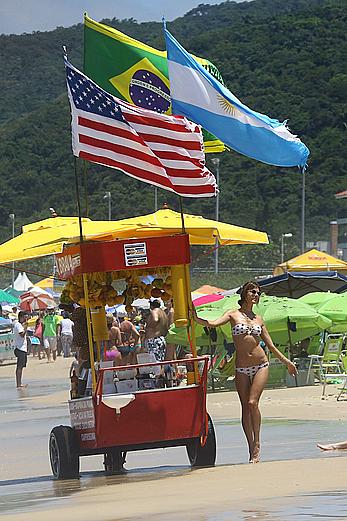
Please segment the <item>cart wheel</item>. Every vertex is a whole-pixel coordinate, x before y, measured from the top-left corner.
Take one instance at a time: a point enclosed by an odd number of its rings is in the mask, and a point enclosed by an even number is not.
[[[49,440],[49,450],[51,467],[53,475],[55,479],[74,479],[79,477],[79,458],[74,430],[70,427],[60,425],[52,429]]]
[[[208,432],[206,442],[202,447],[200,438],[194,439],[186,446],[187,450],[188,457],[192,467],[214,466],[216,458],[216,440],[215,433],[212,421],[208,414]]]
[[[106,475],[110,475],[119,474],[125,473],[126,471],[123,466],[125,462],[126,458],[126,452],[123,452],[117,449],[112,449],[105,453],[104,458],[104,463]]]

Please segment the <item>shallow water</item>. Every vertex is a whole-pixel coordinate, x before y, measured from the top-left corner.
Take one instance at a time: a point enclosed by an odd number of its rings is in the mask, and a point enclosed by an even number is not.
[[[250,506],[243,509],[231,510],[213,514],[208,514],[204,513],[192,514],[187,513],[183,516],[175,514],[175,516],[151,516],[151,521],[159,521],[163,519],[166,521],[268,521],[303,521],[322,520],[326,521],[343,520],[347,520],[347,495],[345,491],[334,491],[334,492],[315,494],[307,494],[293,497],[291,496],[279,499],[267,499],[255,502]],[[132,521],[139,521],[146,518],[132,518]]]
[[[13,386],[13,379],[0,379],[0,420],[1,424],[0,435],[1,454],[0,463],[0,514],[40,510],[53,502],[61,501],[79,491],[96,488],[118,483],[161,479],[165,477],[185,475],[191,471],[185,449],[181,447],[129,453],[126,465],[127,475],[106,477],[103,472],[102,456],[81,457],[81,479],[61,482],[52,481],[49,464],[48,439],[50,430],[56,425],[69,423],[67,404],[56,406],[42,405],[32,401],[31,397],[48,395],[66,388],[66,379],[60,379],[47,382],[32,381],[27,389],[18,392]],[[262,431],[262,461],[333,457],[345,457],[346,453],[342,452],[323,453],[316,448],[315,443],[345,439],[347,422],[337,421],[309,421],[264,419]],[[262,519],[268,520],[307,519],[347,519],[346,496],[343,491],[335,494],[324,494],[258,502],[252,505],[245,505],[248,509],[218,513],[209,516],[202,513],[181,517],[160,516],[167,521],[214,521]],[[247,463],[247,450],[239,419],[215,421],[217,441],[217,465],[225,465]],[[333,511],[333,517],[328,513]]]

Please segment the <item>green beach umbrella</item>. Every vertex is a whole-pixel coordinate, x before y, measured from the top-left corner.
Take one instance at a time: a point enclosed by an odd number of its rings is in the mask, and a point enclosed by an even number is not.
[[[200,318],[211,320],[218,318],[230,309],[238,309],[239,306],[237,302],[240,298],[240,295],[236,294],[231,296],[226,296],[217,301],[201,305],[195,307],[197,313]],[[206,328],[198,324],[195,325],[196,335],[196,342],[198,347],[208,346],[212,343],[214,345],[223,345],[225,340],[231,342],[232,340],[230,324],[227,324],[221,327],[213,328],[210,334],[206,334]],[[186,328],[179,328],[172,325],[170,328],[166,339],[168,343],[175,343],[179,345],[189,345]]]
[[[317,309],[317,307],[326,302],[327,302],[333,298],[337,295],[337,293],[331,292],[312,292],[304,295],[297,300],[299,300],[308,304],[316,309]]]
[[[197,347],[207,347],[211,345],[224,345],[224,341],[228,340],[221,329],[222,328],[214,328],[209,335],[208,333],[208,329],[198,324],[195,325],[196,339],[196,343]],[[170,328],[166,338],[167,343],[171,343],[184,346],[188,346],[190,345],[187,333],[187,329],[184,327],[175,327],[173,323]],[[231,336],[229,335],[229,341]]]
[[[205,319],[210,320],[214,320],[220,317],[227,311],[233,311],[238,309],[239,307],[238,301],[240,300],[240,294],[236,294],[225,296],[223,299],[196,307],[196,311],[199,317]],[[216,329],[218,333],[219,329],[224,336],[229,342],[232,341],[231,329],[230,324],[227,324],[217,328]]]
[[[0,290],[0,302],[2,305],[7,304],[19,304],[20,300],[20,299],[3,290]]]
[[[311,306],[299,300],[283,297],[265,297],[261,298],[259,304],[254,307],[254,312],[262,317],[271,336],[274,343],[281,345],[290,345],[312,336],[330,327],[332,323],[330,319],[322,315]]]
[[[317,311],[322,315],[326,317],[332,321],[332,326],[328,328],[330,332],[340,333],[347,332],[347,292],[341,294],[337,294],[332,298],[326,302],[324,302],[317,307]]]
[[[9,287],[2,290],[4,291],[8,294],[14,297],[19,298],[23,291],[17,290],[11,287]]]

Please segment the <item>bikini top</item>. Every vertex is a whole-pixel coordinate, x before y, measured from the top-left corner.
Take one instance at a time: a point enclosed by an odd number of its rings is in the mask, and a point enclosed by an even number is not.
[[[256,336],[260,336],[262,331],[262,326],[258,324],[256,324],[252,326],[242,323],[237,323],[232,329],[232,335],[235,336],[239,335],[248,334]]]

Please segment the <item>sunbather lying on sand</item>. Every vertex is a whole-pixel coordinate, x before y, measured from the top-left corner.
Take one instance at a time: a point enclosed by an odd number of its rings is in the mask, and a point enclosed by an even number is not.
[[[332,444],[323,445],[321,444],[317,444],[317,447],[324,451],[335,450],[340,450],[347,449],[347,440],[345,441]]]

